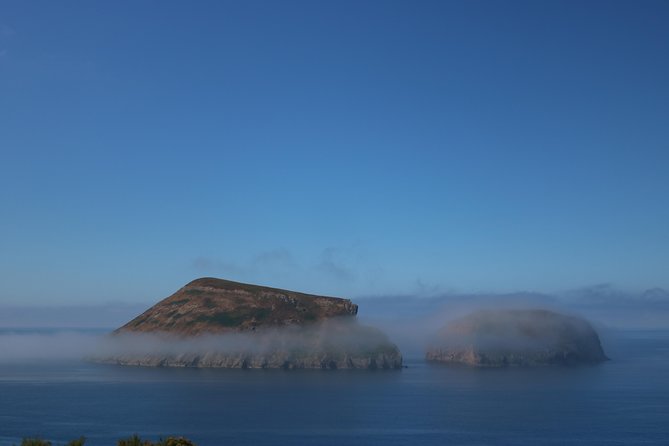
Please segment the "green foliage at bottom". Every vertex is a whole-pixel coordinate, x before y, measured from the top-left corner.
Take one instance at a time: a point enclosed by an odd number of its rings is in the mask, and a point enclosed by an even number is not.
[[[147,440],[143,440],[136,434],[132,435],[134,436],[127,438],[129,439],[122,439],[117,442],[117,446],[152,446],[152,443]]]
[[[175,438],[173,437],[168,437],[167,439],[159,441],[155,446],[197,446],[189,440],[182,437]]]
[[[187,439],[182,437],[169,437],[165,439],[162,439],[155,443],[148,440],[143,440],[136,434],[131,437],[127,439],[123,439],[118,441],[117,446],[196,446],[194,443]]]
[[[189,440],[183,437],[169,437],[165,439],[161,439],[154,443],[148,440],[142,440],[136,433],[134,435],[126,439],[117,440],[117,446],[196,446],[196,444]],[[38,438],[24,438],[19,446],[52,446],[52,442]],[[83,436],[79,438],[68,442],[66,446],[84,446],[86,440]]]
[[[22,443],[21,441],[21,446],[52,446],[51,442],[37,438],[23,438]]]

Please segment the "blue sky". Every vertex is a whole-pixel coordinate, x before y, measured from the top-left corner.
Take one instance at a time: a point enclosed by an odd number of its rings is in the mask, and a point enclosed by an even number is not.
[[[554,291],[601,283],[632,289],[669,286],[669,5],[666,1],[590,2],[563,1],[373,2],[44,2],[2,1],[0,9],[0,302],[37,304],[153,301],[198,276],[213,276],[329,295],[355,296],[465,292]]]

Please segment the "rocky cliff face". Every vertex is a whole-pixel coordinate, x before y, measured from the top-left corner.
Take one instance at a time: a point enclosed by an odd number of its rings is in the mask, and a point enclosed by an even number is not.
[[[96,361],[129,365],[189,367],[267,368],[307,368],[330,369],[355,368],[401,368],[402,358],[396,346],[379,330],[359,325],[356,320],[357,306],[347,299],[319,296],[210,278],[204,278],[193,281],[115,331],[109,347],[112,353]]]
[[[591,364],[607,360],[597,334],[588,322],[580,318],[561,314],[545,310],[487,310],[476,312],[450,323],[442,330],[426,353],[427,360],[451,363],[458,363],[480,367],[531,366]]]

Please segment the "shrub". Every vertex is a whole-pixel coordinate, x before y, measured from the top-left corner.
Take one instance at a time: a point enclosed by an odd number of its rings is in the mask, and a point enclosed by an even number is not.
[[[147,440],[143,440],[136,434],[133,435],[133,436],[127,439],[122,439],[117,442],[117,446],[154,446],[151,442]]]
[[[197,446],[193,442],[183,437],[173,438],[175,437],[169,437],[164,440],[161,439],[155,446]]]
[[[118,441],[117,446],[197,446],[193,442],[183,437],[169,437],[163,440],[164,439],[159,440],[157,443],[153,443],[147,440],[143,440],[136,434],[131,437],[127,439],[123,439]]]
[[[126,439],[117,440],[117,446],[196,446],[196,444],[189,440],[183,437],[169,437],[165,439],[160,439],[156,444],[148,440],[142,440],[136,433],[133,436]],[[19,446],[52,446],[52,442],[38,438],[24,438]],[[86,439],[84,436],[71,441],[65,446],[84,446]]]
[[[21,444],[21,446],[51,446],[51,442],[37,438],[23,438]]]

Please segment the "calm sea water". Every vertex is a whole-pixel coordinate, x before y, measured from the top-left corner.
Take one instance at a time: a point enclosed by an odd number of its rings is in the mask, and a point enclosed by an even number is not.
[[[399,371],[309,371],[160,369],[117,367],[75,362],[16,362],[0,364],[0,445],[18,444],[22,436],[40,436],[59,444],[84,434],[90,446],[115,444],[116,439],[136,433],[151,439],[169,435],[184,435],[202,446],[235,445],[486,445],[490,444],[511,445],[669,445],[669,332],[624,332],[605,338],[605,349],[612,360],[599,366],[581,368],[482,370],[425,364],[418,358],[407,358],[407,368]]]

